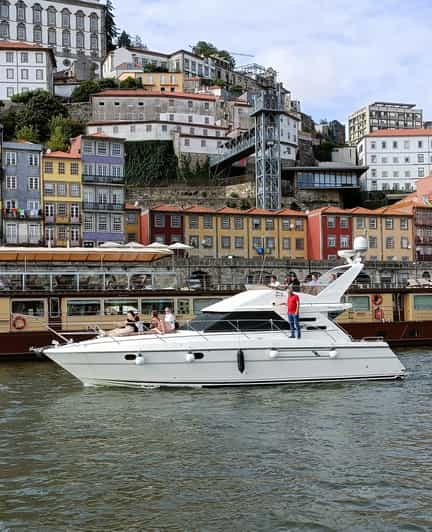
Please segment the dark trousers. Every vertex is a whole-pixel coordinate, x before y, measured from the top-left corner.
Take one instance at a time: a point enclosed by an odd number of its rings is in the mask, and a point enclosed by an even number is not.
[[[288,318],[290,326],[291,333],[291,337],[294,338],[296,333],[297,338],[301,338],[301,331],[300,326],[299,315],[297,314],[288,314]]]

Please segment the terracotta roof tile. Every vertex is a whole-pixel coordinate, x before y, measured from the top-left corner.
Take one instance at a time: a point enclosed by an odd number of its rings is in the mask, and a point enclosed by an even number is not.
[[[432,136],[432,129],[424,129],[422,128],[414,129],[406,128],[408,129],[380,130],[369,133],[366,137],[389,137],[396,136],[400,137],[407,136]]]
[[[217,210],[212,208],[200,206],[199,205],[195,205],[185,209],[184,210],[185,213],[193,213],[212,214],[216,214]]]
[[[50,158],[55,158],[74,159],[80,159],[80,155],[76,153],[66,152],[60,151],[57,151],[53,152],[47,152],[43,154],[43,159]]]
[[[173,205],[160,203],[162,204],[157,204],[151,207],[149,211],[168,212],[183,212],[185,209],[181,207]]]

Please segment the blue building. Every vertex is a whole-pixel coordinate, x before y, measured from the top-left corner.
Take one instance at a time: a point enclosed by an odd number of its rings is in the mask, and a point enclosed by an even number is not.
[[[2,158],[3,176],[1,184],[2,210],[2,243],[8,245],[37,245],[42,243],[43,235],[43,215],[41,193],[41,163],[42,145],[23,141],[4,142]]]
[[[108,241],[123,243],[125,239],[124,233],[125,215],[124,139],[112,138],[103,134],[97,133],[89,136],[82,136],[80,150],[83,167],[83,246],[88,247],[94,247]]]

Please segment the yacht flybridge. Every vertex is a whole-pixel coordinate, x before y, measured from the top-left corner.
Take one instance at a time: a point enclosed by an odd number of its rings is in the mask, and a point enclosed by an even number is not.
[[[364,238],[357,238],[354,244],[354,250],[338,252],[349,264],[335,268],[329,273],[333,281],[317,295],[300,293],[302,339],[291,338],[288,320],[285,291],[266,288],[246,291],[205,308],[202,313],[186,327],[173,333],[163,334],[146,333],[123,337],[101,337],[83,342],[58,344],[43,349],[44,354],[87,385],[103,385],[136,387],[157,386],[195,387],[214,386],[253,385],[369,380],[394,380],[404,377],[405,369],[388,345],[380,338],[366,338],[361,341],[353,341],[330,317],[352,307],[342,301],[342,297],[362,270],[361,252],[365,250]]]

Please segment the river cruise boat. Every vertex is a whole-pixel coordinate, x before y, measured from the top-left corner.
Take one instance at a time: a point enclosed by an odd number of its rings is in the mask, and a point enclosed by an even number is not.
[[[209,306],[187,327],[165,334],[149,330],[128,336],[102,336],[88,341],[57,343],[42,350],[45,355],[87,385],[101,385],[134,387],[159,386],[193,387],[284,384],[293,383],[371,380],[395,380],[403,377],[406,370],[383,339],[371,338],[366,341],[355,341],[329,317],[333,314],[349,310],[351,305],[342,301],[343,296],[364,267],[359,252],[339,252],[350,264],[332,270],[338,277],[317,295],[300,293],[302,337],[295,338],[290,330],[286,303],[287,293],[282,290],[266,289],[248,290]],[[355,244],[360,251],[364,246],[364,239],[357,238]]]

